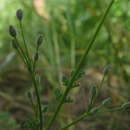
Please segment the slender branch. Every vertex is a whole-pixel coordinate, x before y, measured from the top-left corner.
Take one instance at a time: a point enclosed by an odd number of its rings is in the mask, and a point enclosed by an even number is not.
[[[21,51],[20,52],[20,48],[16,48],[15,47],[16,51],[20,57],[23,61],[26,67],[27,67],[27,63]],[[18,45],[18,42],[16,41],[17,42]],[[16,40],[16,37],[15,39]]]
[[[87,113],[89,112],[82,114],[82,115],[70,123],[64,127],[59,130],[64,130],[72,126],[73,125],[74,125],[80,121],[84,119],[90,115],[91,115],[91,113]],[[101,114],[109,112],[120,111],[123,109],[120,107],[115,108],[106,110],[103,111],[103,110],[99,112],[97,112],[97,114]]]
[[[40,130],[42,130],[43,126],[43,121],[42,114],[41,105],[40,96],[38,91],[38,87],[35,77],[35,73],[32,63],[31,65],[31,60],[29,55],[27,46],[25,40],[24,36],[23,29],[21,21],[20,22],[20,26],[23,40],[25,49],[25,54],[24,52],[19,43],[19,48],[26,62],[25,64],[27,67],[31,75],[32,79],[35,89],[37,100],[39,110],[39,114],[40,118],[39,116],[40,120]],[[15,38],[17,41],[17,42],[19,41]]]
[[[28,65],[28,61],[27,57],[22,48],[20,44],[19,43],[18,39],[15,37],[15,40],[18,45],[18,49],[17,50],[21,58],[24,59],[22,58],[26,59],[24,61],[26,62],[24,62],[27,67]],[[21,57],[21,56],[22,56],[23,57]]]
[[[88,116],[89,116],[89,113],[96,101],[99,95],[104,82],[105,76],[105,74],[104,74],[100,84],[98,88],[97,93],[95,97],[93,102],[92,103],[90,107],[89,105],[87,112],[86,112],[75,120],[70,123],[63,128],[59,129],[61,130],[68,129],[66,128],[70,127],[75,124],[81,120],[82,120]],[[99,106],[102,107],[102,106],[103,105]]]
[[[97,93],[93,101],[92,106],[94,105],[100,94],[101,90],[102,87],[104,82],[105,78],[106,75],[103,75],[103,77],[100,84],[99,84],[98,88]]]
[[[43,126],[43,121],[42,114],[41,103],[40,96],[38,91],[38,87],[35,77],[35,73],[34,72],[31,74],[34,86],[36,94],[38,106],[39,110],[40,122],[40,130],[42,130]]]
[[[33,65],[33,71],[35,71],[36,65],[36,61],[34,60],[32,67]],[[38,51],[39,47],[37,45],[36,49],[36,53],[38,53]]]
[[[19,23],[21,31],[22,36],[25,49],[27,56],[28,59],[31,64],[31,61],[28,50],[25,39],[23,30],[22,21],[19,21]]]
[[[64,127],[59,130],[64,130],[74,125],[80,121],[84,119],[89,116],[89,113],[85,113],[79,117]]]
[[[111,1],[108,7],[105,12],[105,13],[100,22],[98,26],[99,27],[97,27],[92,39],[89,44],[85,51],[84,55],[82,56],[80,61],[74,73],[71,78],[67,87],[62,97],[61,98],[60,102],[57,107],[55,112],[51,118],[50,119],[47,125],[46,130],[49,130],[51,127],[56,117],[60,110],[62,105],[63,105],[64,101],[65,100],[67,95],[71,88],[75,80],[77,75],[82,67],[82,66],[86,60],[86,58],[91,48],[94,43],[99,32],[104,22],[106,17],[109,12],[109,11],[112,6],[114,2],[114,0],[111,0]]]
[[[25,54],[17,39],[16,37],[15,39],[18,45],[18,48],[16,49],[21,58],[24,62],[24,63],[28,69],[28,71],[29,71],[32,78],[32,79],[34,86],[37,99],[38,106],[39,110],[40,122],[40,130],[42,130],[43,126],[43,121],[42,114],[41,105],[40,96],[38,91],[38,87],[35,76],[35,72],[33,68],[32,67],[34,66],[32,66],[30,61],[28,61],[29,57],[28,56],[30,55],[26,56],[26,52]]]

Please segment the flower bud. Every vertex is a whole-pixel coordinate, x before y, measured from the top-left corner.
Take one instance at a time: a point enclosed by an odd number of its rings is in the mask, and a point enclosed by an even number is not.
[[[130,102],[127,102],[123,104],[122,103],[121,108],[125,109],[124,108],[130,107]]]
[[[110,98],[106,98],[102,103],[103,106],[104,104],[104,106],[110,103],[111,102],[111,98],[109,97]]]
[[[101,107],[99,106],[92,108],[90,112],[92,114],[94,114],[98,112]]]
[[[16,13],[16,15],[17,19],[21,21],[23,18],[23,11],[20,9],[18,9]]]
[[[42,44],[43,40],[43,36],[41,35],[39,35],[36,42],[38,46],[38,47]]]
[[[9,33],[12,37],[16,37],[17,33],[16,34],[16,30],[11,24],[9,27]]]

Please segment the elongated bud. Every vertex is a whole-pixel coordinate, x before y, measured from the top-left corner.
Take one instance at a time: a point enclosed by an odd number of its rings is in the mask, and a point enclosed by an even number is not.
[[[18,47],[17,43],[15,39],[14,39],[10,42],[12,43],[12,47],[15,49],[19,48]]]
[[[110,103],[111,102],[111,98],[109,97],[110,98],[106,98],[102,103],[103,106],[104,104],[104,106]]]
[[[34,61],[37,61],[39,58],[39,53],[37,52],[34,57]]]
[[[101,108],[102,107],[99,106],[92,108],[90,112],[92,114],[94,114],[98,112]]]
[[[18,9],[16,13],[16,15],[17,19],[21,21],[23,18],[24,13],[23,12],[21,9]]]
[[[130,107],[130,102],[127,102],[123,104],[122,103],[121,108],[125,109],[124,108]]]
[[[43,36],[41,35],[39,35],[36,42],[38,46],[38,47],[42,44],[43,40]]]
[[[9,27],[9,33],[12,37],[16,37],[17,33],[16,32],[15,26],[14,28],[11,24]]]

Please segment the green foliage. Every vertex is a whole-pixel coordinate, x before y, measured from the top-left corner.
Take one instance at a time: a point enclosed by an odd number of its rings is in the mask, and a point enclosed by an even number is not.
[[[94,45],[89,53],[89,55],[80,68],[71,85],[69,85],[72,77],[75,75],[76,67],[79,60],[84,53],[86,47],[88,47],[92,37],[93,31],[103,14],[105,7],[109,4],[108,0],[95,1],[89,0],[44,0],[45,8],[40,11],[45,13],[39,14],[33,0],[24,1],[24,0],[16,1],[18,0],[1,0],[0,11],[1,20],[0,23],[0,35],[1,33],[0,41],[0,61],[7,64],[5,58],[8,52],[13,52],[9,45],[10,37],[7,37],[7,27],[10,23],[16,26],[17,38],[12,40],[12,46],[19,54],[29,72],[36,69],[36,65],[38,65],[43,77],[47,80],[47,84],[45,83],[42,88],[38,89],[38,93],[33,95],[29,93],[28,96],[32,107],[34,111],[35,119],[28,120],[25,127],[35,129],[39,127],[39,110],[38,103],[35,102],[35,95],[42,93],[44,89],[47,91],[47,106],[40,107],[41,109],[43,118],[47,117],[45,124],[47,124],[53,113],[52,113],[51,109],[54,111],[55,107],[59,102],[62,104],[75,102],[75,90],[80,90],[80,79],[85,77],[86,67],[88,71],[90,67],[100,70],[107,64],[111,66],[111,72],[108,74],[109,67],[105,68],[102,79],[99,85],[95,85],[95,80],[90,80],[91,84],[98,87],[93,87],[88,97],[90,101],[86,110],[85,113],[73,121],[69,114],[67,120],[61,117],[62,113],[66,115],[67,110],[63,108],[56,121],[57,124],[65,129],[76,124],[81,120],[98,115],[98,114],[105,115],[106,112],[110,112],[123,110],[127,110],[129,107],[129,102],[124,104],[119,107],[116,107],[123,102],[127,102],[129,98],[130,84],[129,80],[130,76],[130,71],[129,62],[130,56],[129,51],[130,47],[129,40],[129,34],[130,30],[129,25],[130,11],[129,13],[130,0],[115,0],[115,3],[105,22],[102,26],[102,29],[98,35]],[[121,125],[120,121],[116,124],[114,119],[116,116],[110,113],[109,118],[111,117],[107,124],[102,125],[107,129],[112,129],[116,130],[121,129],[126,129],[126,127]],[[105,92],[101,92],[104,82],[107,94],[106,96],[111,97],[112,102],[110,104],[110,98],[102,97]],[[23,20],[23,13],[17,12],[16,18],[14,18],[15,11],[20,7],[25,11]],[[63,96],[68,86],[72,86],[67,90],[70,95]],[[40,46],[43,39],[45,42],[44,49]],[[117,78],[117,84],[113,85],[114,78]],[[52,93],[55,93],[55,95],[57,102],[53,99]],[[91,121],[96,122],[92,129],[97,128],[96,120]],[[35,73],[36,83],[40,86]],[[122,115],[118,114],[118,118],[121,119]],[[14,66],[14,58],[11,65]],[[15,37],[14,31],[12,37]],[[18,25],[21,20],[22,24]],[[16,56],[15,54],[15,61],[17,61]],[[4,72],[2,68],[0,72]],[[44,82],[43,78],[40,82]],[[101,100],[101,104],[97,100]],[[115,107],[109,108],[111,105]],[[64,124],[68,122],[68,126]],[[21,67],[21,62],[18,61]],[[85,84],[86,89],[88,84]],[[52,108],[47,107],[50,105]],[[39,36],[35,38],[37,34]],[[27,44],[24,44],[26,40]],[[71,70],[74,70],[69,74]],[[31,89],[28,86],[27,89]],[[54,116],[56,117],[58,112]],[[59,111],[60,108],[56,109]]]

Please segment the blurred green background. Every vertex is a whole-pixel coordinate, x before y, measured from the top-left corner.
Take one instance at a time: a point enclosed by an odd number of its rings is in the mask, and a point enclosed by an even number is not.
[[[110,0],[0,0],[0,98],[0,130],[24,130],[23,125],[25,121],[32,114],[32,109],[27,98],[26,93],[30,90],[34,92],[31,81],[28,73],[20,59],[15,52],[10,43],[11,38],[8,33],[8,25],[15,25],[19,33],[19,26],[15,14],[17,9],[21,8],[24,12],[24,18],[23,22],[24,28],[24,32],[28,46],[30,55],[33,57],[35,53],[35,39],[40,32],[44,35],[44,43],[40,49],[40,59],[37,65],[37,72],[40,76],[40,90],[43,104],[49,104],[49,109],[46,118],[50,116],[54,110],[56,102],[54,93],[54,89],[58,87],[62,89],[66,88],[62,85],[62,76],[65,75],[69,77],[71,70],[73,70],[79,61],[80,58],[93,35],[93,33]],[[107,18],[87,59],[86,64],[85,75],[81,82],[81,87],[71,92],[71,96],[75,99],[74,103],[66,105],[66,107],[62,109],[57,119],[54,129],[57,129],[57,126],[62,126],[71,121],[76,117],[84,112],[88,104],[89,92],[88,92],[91,86],[99,84],[102,77],[104,67],[107,65],[111,65],[111,70],[106,79],[99,101],[100,102],[106,97],[112,97],[112,106],[118,106],[122,103],[130,100],[130,26],[130,0],[116,0]],[[128,130],[130,129],[130,110],[121,112],[103,114],[92,118],[92,117],[80,122],[74,127],[68,130]]]

